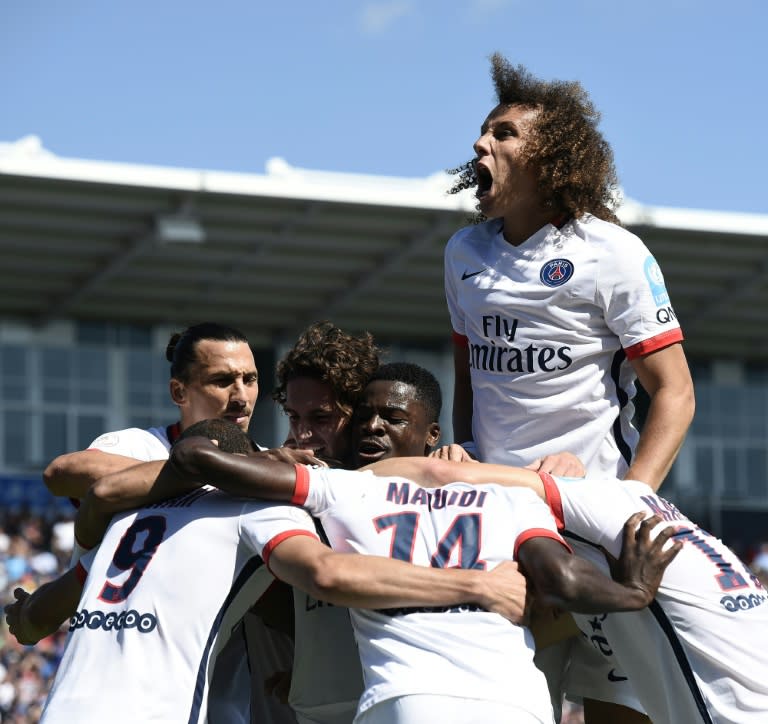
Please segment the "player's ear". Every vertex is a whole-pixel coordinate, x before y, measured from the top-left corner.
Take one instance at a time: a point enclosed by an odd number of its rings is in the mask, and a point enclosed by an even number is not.
[[[430,424],[428,429],[428,433],[426,441],[427,446],[431,449],[436,445],[440,438],[441,431],[439,423],[435,422]]]
[[[180,381],[174,378],[171,378],[169,386],[171,399],[175,404],[180,405],[184,403],[186,399],[186,394],[185,385]]]

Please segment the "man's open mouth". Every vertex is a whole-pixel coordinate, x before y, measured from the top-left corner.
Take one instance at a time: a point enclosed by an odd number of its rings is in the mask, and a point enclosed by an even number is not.
[[[372,440],[362,440],[358,446],[358,457],[367,459],[380,457],[388,452],[388,448],[378,441]]]
[[[477,180],[477,186],[476,197],[481,198],[489,192],[493,183],[493,177],[490,171],[483,164],[476,162],[475,165],[475,173]]]

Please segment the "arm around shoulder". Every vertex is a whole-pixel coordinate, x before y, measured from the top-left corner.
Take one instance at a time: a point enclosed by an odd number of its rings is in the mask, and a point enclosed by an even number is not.
[[[77,498],[81,498],[85,496],[89,489],[98,479],[137,464],[137,459],[105,452],[95,449],[88,449],[65,454],[56,457],[43,471],[43,480],[53,495]]]

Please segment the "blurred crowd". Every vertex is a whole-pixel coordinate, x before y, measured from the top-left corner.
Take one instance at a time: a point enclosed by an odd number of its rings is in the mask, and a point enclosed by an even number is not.
[[[19,509],[0,511],[0,587],[3,605],[13,600],[13,591],[17,586],[31,591],[65,571],[69,567],[74,539],[72,516],[53,510],[42,513]],[[5,724],[37,724],[45,698],[62,655],[66,637],[66,625],[34,647],[20,645],[9,633],[3,617],[0,627],[0,723]],[[743,556],[768,589],[768,542],[753,545]],[[563,711],[562,724],[583,724],[582,708],[577,704],[566,702]]]
[[[18,587],[31,591],[65,571],[69,566],[74,538],[72,518],[52,510],[45,514],[19,509],[0,511],[0,587],[3,605],[14,600],[13,591]],[[66,637],[66,626],[34,647],[20,645],[9,633],[3,616],[0,628],[0,721],[4,724],[37,724],[48,691],[62,654]]]

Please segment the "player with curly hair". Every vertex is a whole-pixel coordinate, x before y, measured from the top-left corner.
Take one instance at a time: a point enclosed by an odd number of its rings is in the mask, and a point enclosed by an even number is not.
[[[299,448],[311,449],[318,457],[346,465],[350,458],[351,436],[339,433],[347,426],[368,382],[379,365],[379,350],[368,332],[356,336],[347,334],[329,321],[321,321],[311,325],[302,333],[294,346],[277,365],[278,384],[273,396],[289,417],[289,436]]]
[[[445,249],[445,289],[453,329],[455,374],[453,418],[455,440],[465,443],[438,450],[438,456],[459,459],[470,453],[483,461],[529,467],[544,473],[579,475],[572,456],[579,458],[590,477],[638,479],[658,490],[679,451],[694,413],[693,385],[681,343],[684,339],[656,260],[640,239],[620,226],[614,212],[617,182],[611,149],[598,128],[599,115],[580,83],[542,80],[496,53],[490,59],[498,103],[486,117],[474,146],[475,159],[458,170],[453,192],[475,186],[480,222],[457,231]],[[571,666],[569,692],[591,699],[631,704],[633,699],[616,694],[625,682],[612,670],[601,684],[585,666]],[[632,424],[637,379],[651,398],[641,434]],[[603,719],[594,714],[602,705],[586,705],[587,721],[648,721],[614,713]],[[574,680],[579,671],[589,674],[582,682]]]

